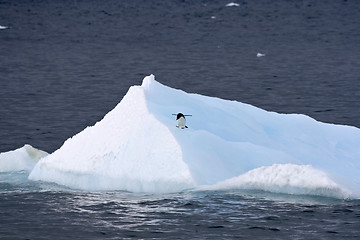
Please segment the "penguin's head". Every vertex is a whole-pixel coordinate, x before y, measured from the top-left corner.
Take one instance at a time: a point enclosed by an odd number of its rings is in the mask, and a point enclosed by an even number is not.
[[[177,115],[177,119],[175,120],[177,120],[182,117],[185,118],[185,117],[182,113],[178,113]]]

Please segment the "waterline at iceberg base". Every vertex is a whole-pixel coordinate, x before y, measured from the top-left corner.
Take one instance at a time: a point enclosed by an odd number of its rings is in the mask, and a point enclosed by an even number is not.
[[[52,182],[72,188],[88,190],[123,190],[133,192],[175,192],[193,189],[252,189],[291,194],[306,194],[344,198],[358,198],[360,194],[360,129],[354,127],[322,123],[302,114],[282,114],[266,111],[247,104],[189,93],[165,86],[155,80],[154,75],[145,77],[141,86],[132,86],[119,104],[100,121],[65,141],[61,148],[39,160],[29,174],[29,179]],[[174,113],[192,114],[187,119],[188,129],[177,128]]]

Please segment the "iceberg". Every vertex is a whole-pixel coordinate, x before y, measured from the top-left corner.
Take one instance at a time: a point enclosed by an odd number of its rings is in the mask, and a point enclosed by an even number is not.
[[[3,153],[0,153],[0,172],[7,172],[24,171],[31,172],[34,167],[39,160],[44,157],[48,155],[49,154],[41,150],[35,148],[30,145],[27,144],[22,147],[15,150]]]
[[[121,190],[135,192],[175,192],[193,189],[254,189],[293,194],[308,194],[343,198],[360,196],[360,188],[360,129],[353,127],[319,122],[305,115],[270,112],[244,103],[190,93],[168,87],[156,81],[153,74],[144,78],[141,86],[132,86],[117,106],[93,126],[89,127],[64,142],[61,148],[38,161],[28,179],[52,182],[73,188],[88,190]],[[193,116],[187,117],[187,129],[176,128],[176,121],[173,115],[179,112]]]

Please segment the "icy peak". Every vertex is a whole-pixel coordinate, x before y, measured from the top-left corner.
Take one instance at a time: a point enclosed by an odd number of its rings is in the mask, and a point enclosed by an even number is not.
[[[155,82],[157,81],[155,81],[155,77],[152,73],[151,75],[145,77],[142,82],[141,87],[145,90],[149,90],[151,85]]]

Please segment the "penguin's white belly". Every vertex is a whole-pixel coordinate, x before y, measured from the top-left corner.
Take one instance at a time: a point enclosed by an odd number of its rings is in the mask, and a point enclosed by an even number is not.
[[[186,124],[186,119],[184,117],[180,117],[177,121],[177,127],[185,128]]]

